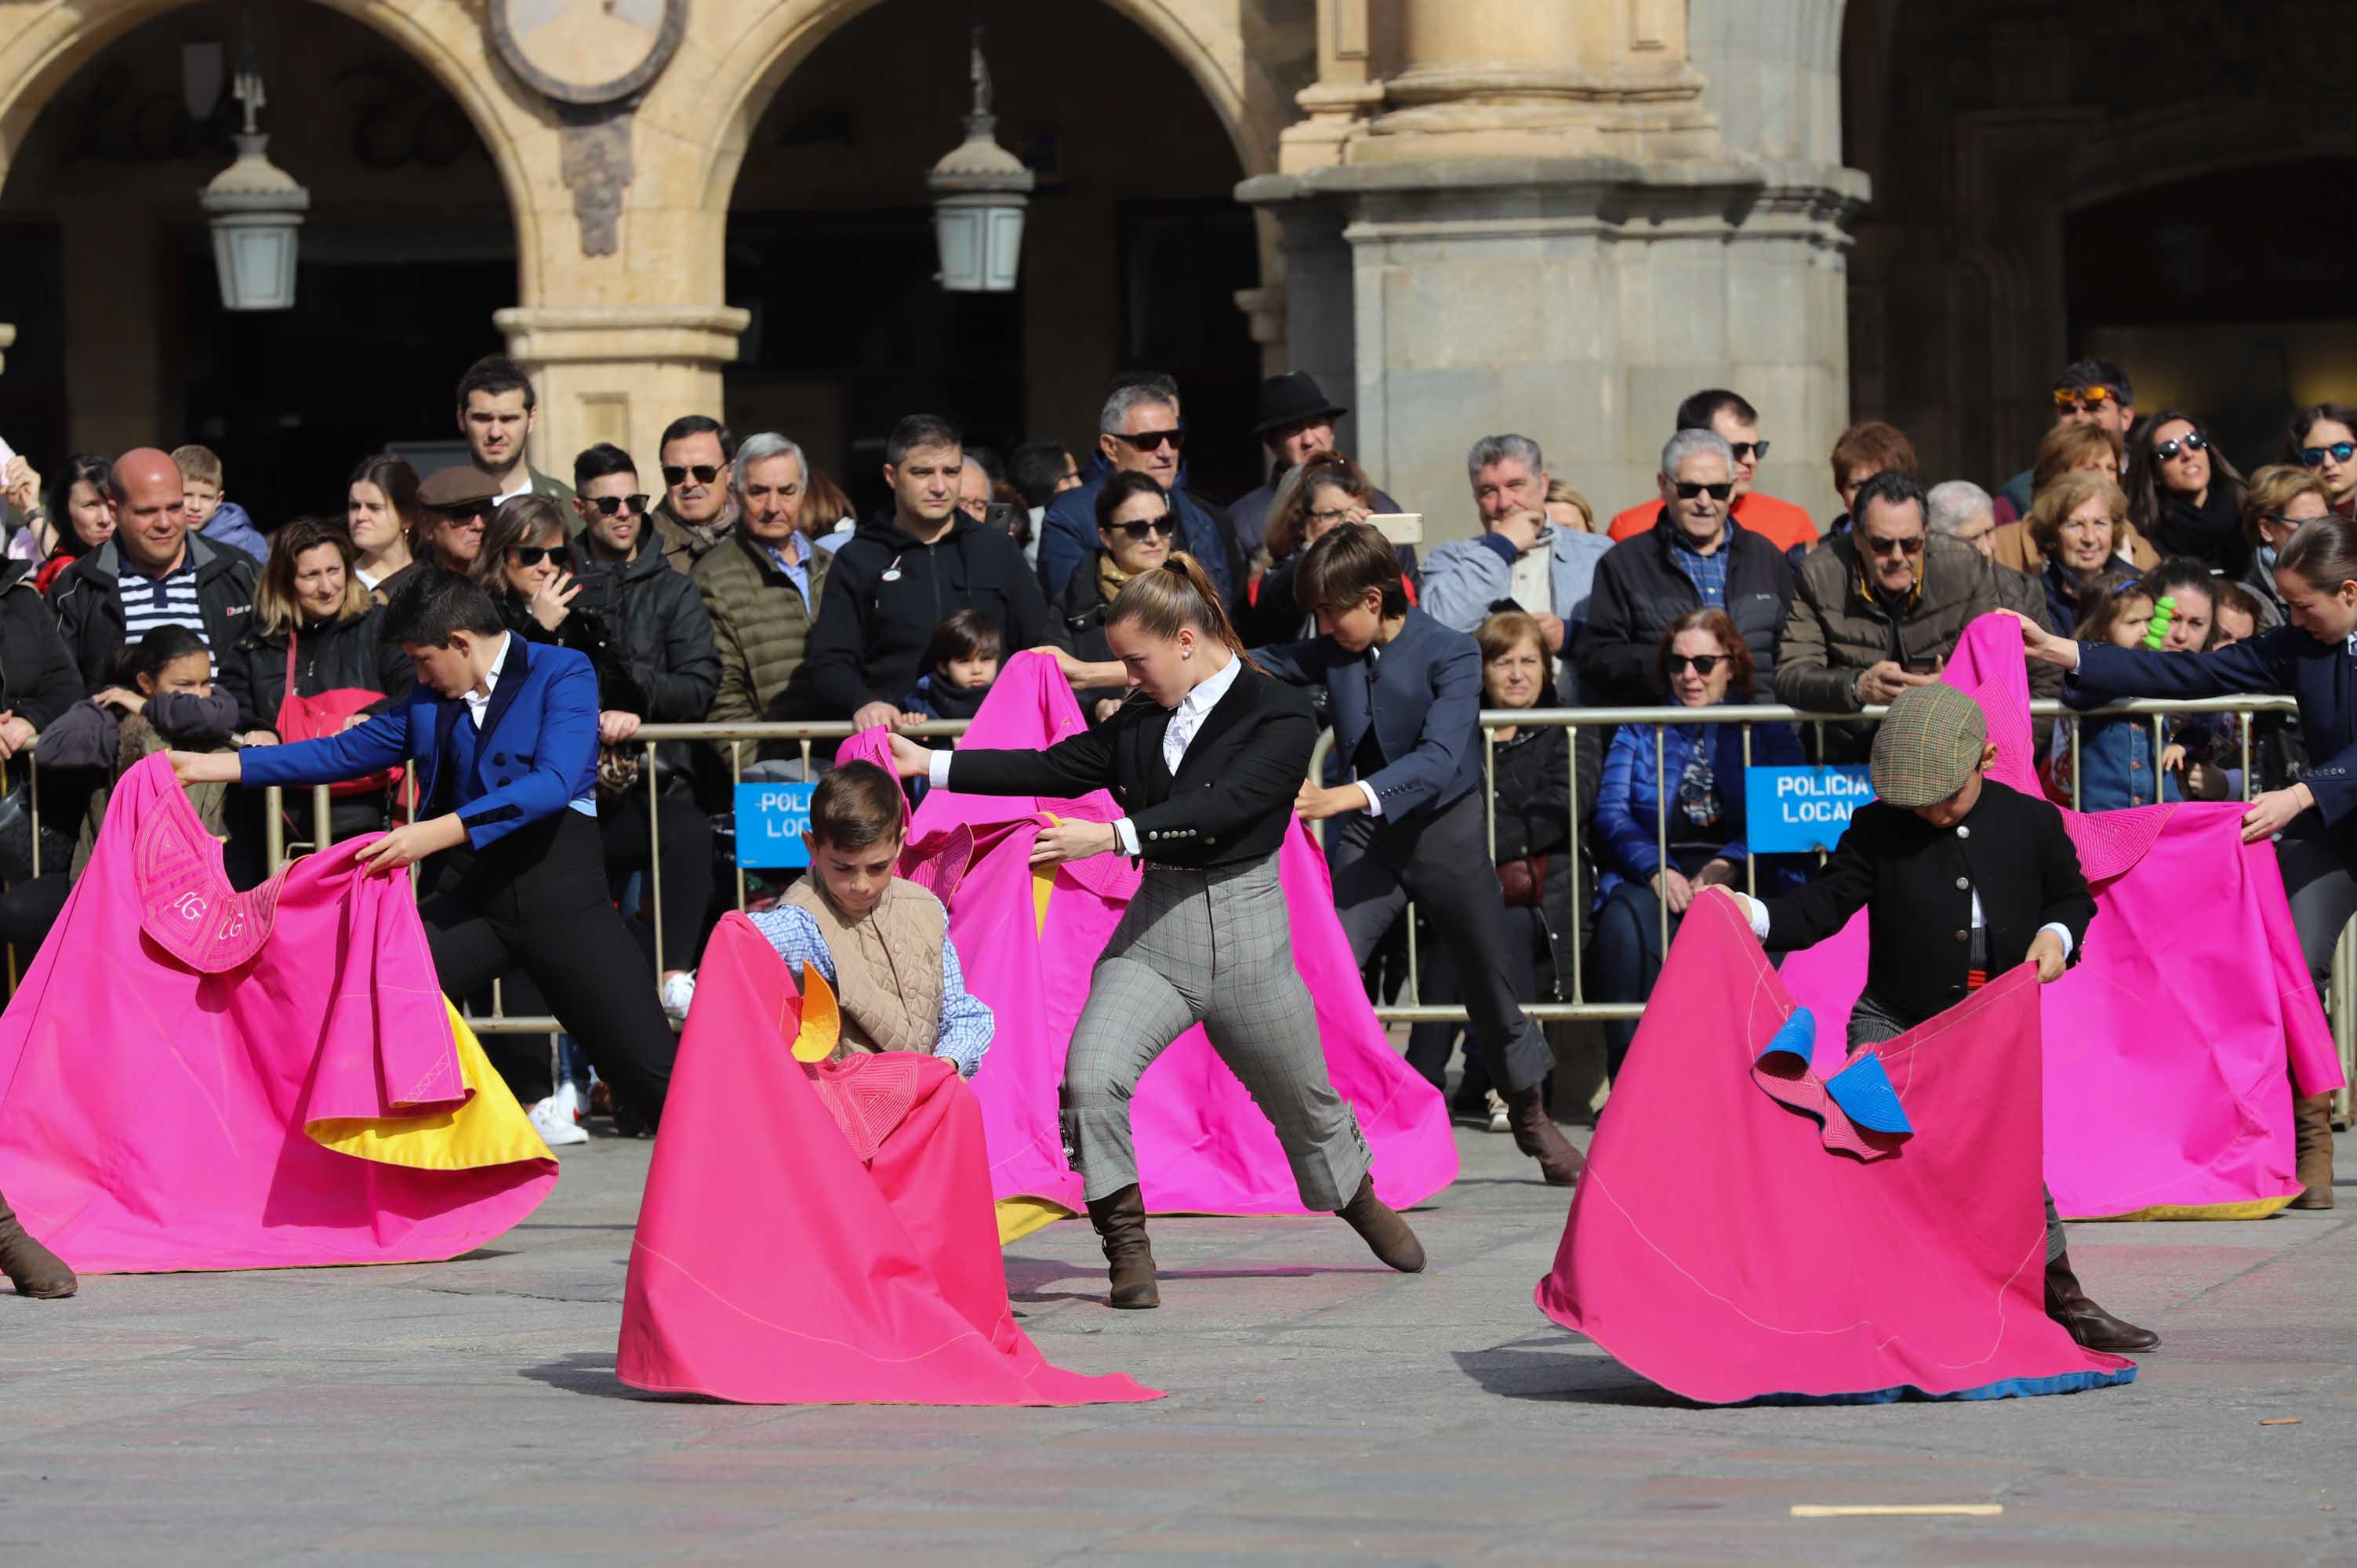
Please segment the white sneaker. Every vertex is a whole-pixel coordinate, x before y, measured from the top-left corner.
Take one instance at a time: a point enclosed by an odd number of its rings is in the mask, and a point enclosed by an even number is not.
[[[1509,1112],[1500,1092],[1493,1089],[1486,1092],[1486,1102],[1490,1115],[1488,1130],[1492,1133],[1505,1133],[1511,1132],[1511,1121]]]
[[[673,975],[662,983],[660,993],[661,1004],[667,1016],[674,1023],[683,1023],[691,1004],[695,987],[695,975],[692,972],[683,972]]]
[[[530,1122],[545,1144],[551,1147],[587,1144],[590,1135],[574,1121],[574,1112],[569,1101],[572,1086],[568,1083],[557,1093],[536,1103],[529,1112]]]

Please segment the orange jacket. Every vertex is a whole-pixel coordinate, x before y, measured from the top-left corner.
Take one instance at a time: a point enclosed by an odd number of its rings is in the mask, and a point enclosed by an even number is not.
[[[1811,516],[1800,506],[1752,490],[1736,501],[1732,510],[1738,523],[1770,539],[1781,550],[1812,547],[1819,542],[1819,532]],[[1618,513],[1609,523],[1609,535],[1615,542],[1650,529],[1657,520],[1662,504],[1656,498]]]

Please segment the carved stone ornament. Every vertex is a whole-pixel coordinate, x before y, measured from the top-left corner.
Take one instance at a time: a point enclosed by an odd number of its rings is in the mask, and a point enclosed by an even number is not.
[[[489,0],[487,16],[490,37],[499,57],[530,87],[559,103],[578,106],[607,105],[640,93],[655,81],[674,56],[685,28],[688,0]]]

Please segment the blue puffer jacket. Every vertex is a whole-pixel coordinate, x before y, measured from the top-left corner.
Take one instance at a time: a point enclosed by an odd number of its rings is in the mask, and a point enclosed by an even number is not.
[[[1624,881],[1646,881],[1661,868],[1657,842],[1657,811],[1664,775],[1675,785],[1695,746],[1708,743],[1727,839],[1710,854],[1678,868],[1690,875],[1711,858],[1726,858],[1739,866],[1749,856],[1745,840],[1746,803],[1742,725],[1624,725],[1617,732],[1604,763],[1595,820],[1601,894]],[[1752,728],[1751,763],[1756,766],[1800,765],[1805,760],[1791,725],[1764,723]],[[1795,873],[1788,855],[1762,858],[1759,880],[1763,891],[1792,882]],[[1674,798],[1670,802],[1672,842],[1681,833]],[[1662,733],[1661,768],[1656,768],[1655,735]]]

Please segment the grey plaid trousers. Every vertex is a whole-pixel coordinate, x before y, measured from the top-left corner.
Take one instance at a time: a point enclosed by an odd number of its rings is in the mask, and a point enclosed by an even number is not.
[[[1177,1036],[1200,1021],[1213,1047],[1269,1119],[1286,1155],[1305,1208],[1331,1211],[1347,1205],[1369,1169],[1371,1157],[1354,1113],[1331,1088],[1310,997],[1294,965],[1288,911],[1273,854],[1257,863],[1202,871],[1151,865],[1093,972],[1090,994],[1072,1035],[1061,1091],[1065,1146],[1091,1200],[1108,1196],[1137,1181],[1129,1105],[1138,1081]]]

